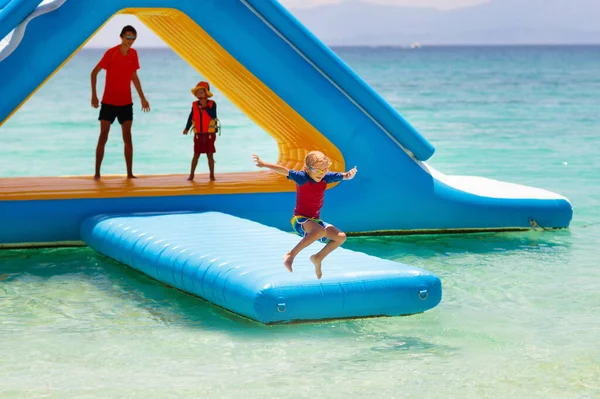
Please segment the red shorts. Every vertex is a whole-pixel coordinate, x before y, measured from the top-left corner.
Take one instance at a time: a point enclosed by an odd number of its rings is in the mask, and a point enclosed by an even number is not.
[[[205,153],[207,154],[211,154],[216,152],[215,147],[216,133],[198,133],[194,135],[194,154],[197,155]]]

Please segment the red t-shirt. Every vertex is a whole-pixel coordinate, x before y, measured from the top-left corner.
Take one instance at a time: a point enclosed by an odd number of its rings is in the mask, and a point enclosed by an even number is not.
[[[102,103],[118,106],[122,106],[132,104],[132,100],[131,85],[133,74],[136,70],[140,68],[137,52],[132,47],[128,50],[127,55],[123,55],[120,50],[120,45],[107,50],[99,64],[101,68],[107,70],[106,75],[105,86],[103,94]]]
[[[337,182],[343,180],[343,174],[328,172],[320,182],[316,182],[309,177],[305,171],[300,171],[290,170],[287,178],[296,182],[297,185],[296,190],[297,193],[296,204],[294,211],[294,216],[302,216],[316,219],[320,219],[320,211],[323,205],[324,195],[327,184]]]

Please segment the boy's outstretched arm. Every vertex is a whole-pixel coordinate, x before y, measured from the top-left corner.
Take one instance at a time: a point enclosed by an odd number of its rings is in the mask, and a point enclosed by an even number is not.
[[[283,166],[275,164],[268,163],[263,161],[255,154],[253,154],[253,158],[255,163],[257,167],[265,167],[276,172],[277,173],[286,176],[290,175],[289,174],[289,169]]]
[[[354,178],[357,172],[357,168],[356,166],[347,172],[343,174],[343,179],[346,180],[350,180]]]

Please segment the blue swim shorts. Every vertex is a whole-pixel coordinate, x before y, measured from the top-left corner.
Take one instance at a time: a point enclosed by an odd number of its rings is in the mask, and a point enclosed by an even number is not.
[[[295,216],[291,219],[291,223],[295,232],[303,238],[306,234],[304,230],[303,225],[306,221],[310,220],[316,223],[325,228],[331,225],[330,224],[319,219],[312,218],[301,216]],[[324,243],[328,243],[329,239],[324,237],[317,241]]]

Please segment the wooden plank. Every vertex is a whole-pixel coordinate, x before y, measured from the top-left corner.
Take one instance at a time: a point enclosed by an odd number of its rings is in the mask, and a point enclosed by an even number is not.
[[[162,175],[141,175],[134,179],[128,179],[123,175],[106,175],[97,181],[91,176],[34,177],[0,178],[0,201],[93,198],[107,198],[198,195],[233,194],[268,192],[295,192],[295,185],[283,176],[270,172],[261,172],[225,173],[216,175],[217,180],[213,182],[209,181],[208,174],[197,174],[194,182],[187,181],[187,175],[182,174]]]

